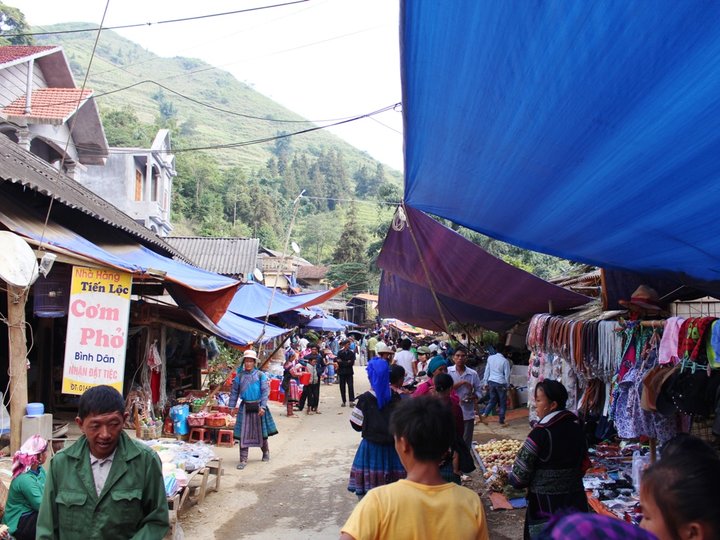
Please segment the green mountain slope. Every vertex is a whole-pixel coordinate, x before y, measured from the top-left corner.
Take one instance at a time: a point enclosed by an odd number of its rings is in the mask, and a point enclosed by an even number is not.
[[[231,74],[196,59],[179,57],[171,58],[160,57],[111,31],[104,31],[99,41],[87,85],[95,90],[100,112],[130,106],[142,122],[153,123],[158,113],[158,100],[152,98],[161,92],[165,102],[171,103],[179,126],[188,121],[196,127],[192,146],[207,146],[257,140],[275,136],[279,132],[292,132],[313,127],[311,123],[234,78]],[[375,167],[376,160],[328,131],[322,130],[291,138],[294,151],[315,153],[321,148],[337,148],[342,151],[352,171],[363,165]],[[78,85],[82,84],[89,61],[96,32],[84,32],[73,34],[59,34],[35,38],[39,45],[55,44],[62,45],[73,70]],[[249,167],[263,166],[271,155],[274,142],[223,150],[212,150],[222,167],[242,166]],[[64,23],[45,27],[45,32],[94,26],[86,23]],[[148,82],[129,88],[125,87],[147,80],[152,80],[194,100],[190,101]],[[388,177],[398,182],[402,179],[398,172],[387,170]],[[280,122],[276,120],[289,120],[294,122]]]

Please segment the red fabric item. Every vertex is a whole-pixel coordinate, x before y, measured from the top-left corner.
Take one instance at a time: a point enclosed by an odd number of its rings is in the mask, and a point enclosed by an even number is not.
[[[155,404],[159,401],[160,397],[160,372],[153,370],[151,372],[150,385],[152,400],[153,404]]]
[[[682,323],[679,334],[678,345],[678,358],[695,361],[705,350],[705,336],[711,325],[717,319],[713,317],[702,317],[700,318],[691,318],[687,319]]]

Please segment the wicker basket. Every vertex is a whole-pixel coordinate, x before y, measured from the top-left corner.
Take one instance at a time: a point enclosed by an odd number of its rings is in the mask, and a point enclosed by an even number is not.
[[[226,418],[224,414],[217,414],[215,415],[210,415],[205,418],[205,425],[209,427],[226,427]]]
[[[204,426],[207,416],[199,414],[190,414],[188,417],[188,425],[191,427],[200,427]]]

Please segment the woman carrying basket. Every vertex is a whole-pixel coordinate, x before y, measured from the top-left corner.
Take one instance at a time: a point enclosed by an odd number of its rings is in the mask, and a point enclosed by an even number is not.
[[[267,375],[256,368],[257,354],[254,350],[246,350],[243,356],[243,368],[238,368],[232,387],[229,402],[229,407],[234,408],[239,398],[243,400],[238,409],[237,418],[234,430],[234,438],[240,442],[240,458],[237,468],[241,470],[246,467],[250,447],[260,447],[263,453],[262,460],[266,462],[270,460],[268,441],[268,437],[278,433],[274,420],[267,405],[269,394],[269,383]]]

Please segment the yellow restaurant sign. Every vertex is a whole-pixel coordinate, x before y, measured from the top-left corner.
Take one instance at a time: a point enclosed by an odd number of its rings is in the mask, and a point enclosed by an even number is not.
[[[64,365],[62,392],[66,394],[81,394],[90,387],[103,384],[112,386],[122,393],[130,307],[130,297],[132,278],[130,274],[114,270],[73,266]]]

